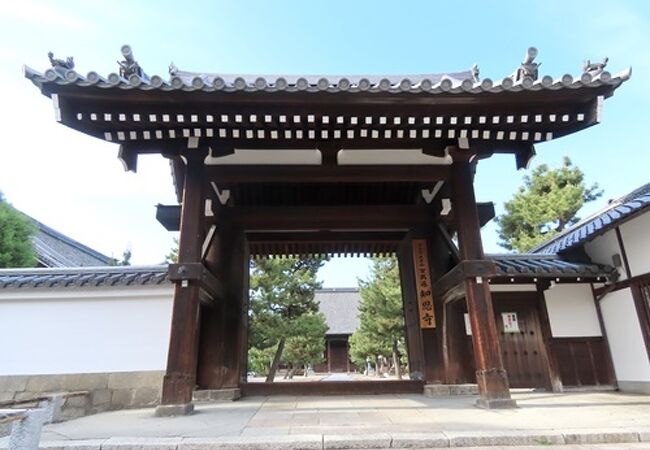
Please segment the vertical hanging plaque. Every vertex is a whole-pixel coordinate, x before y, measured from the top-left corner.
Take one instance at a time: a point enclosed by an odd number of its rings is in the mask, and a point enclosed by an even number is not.
[[[436,327],[435,314],[433,301],[431,275],[428,256],[427,243],[426,239],[412,239],[413,253],[413,257],[419,313],[420,321],[420,327],[424,329]]]

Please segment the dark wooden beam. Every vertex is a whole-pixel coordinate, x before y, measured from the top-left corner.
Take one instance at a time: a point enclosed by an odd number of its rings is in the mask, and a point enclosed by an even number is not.
[[[398,243],[405,237],[403,232],[344,231],[330,231],[298,232],[294,232],[289,233],[275,232],[251,232],[247,233],[247,238],[250,243],[265,243],[269,242],[280,243],[286,242],[291,243],[312,243],[349,242],[353,243],[364,242],[377,242]]]
[[[200,312],[199,300],[201,285],[197,280],[175,283],[170,338],[166,374],[163,380],[162,396],[160,409],[156,414],[188,414],[191,410],[192,393],[195,386],[198,349],[198,332]],[[204,151],[197,150],[194,157],[188,159],[184,184],[178,257],[179,264],[191,264],[201,261],[201,248],[203,240],[203,226],[202,221],[204,202],[204,195],[202,179],[202,172]]]
[[[483,282],[487,283],[487,279],[496,275],[497,271],[496,265],[493,261],[485,260],[462,260],[453,268],[439,279],[433,286],[434,295],[442,297],[449,291],[459,286],[463,286],[466,279],[479,277],[484,279]]]
[[[345,206],[336,206],[264,207],[244,207],[222,208],[218,216],[205,219],[217,222],[230,223],[241,227],[248,231],[257,230],[347,230],[351,229],[372,230],[407,230],[409,226],[420,225],[434,225],[437,215],[435,211],[425,207],[384,205],[372,206]]]
[[[510,398],[508,377],[503,364],[498,334],[490,290],[487,282],[480,282],[475,278],[465,278],[465,295],[472,331],[472,341],[476,366],[476,375],[479,392],[478,406],[489,408],[515,408],[517,403]],[[483,260],[484,256],[480,233],[480,227],[473,186],[472,167],[468,161],[462,159],[462,155],[470,154],[470,152],[458,149],[452,149],[452,153],[459,154],[460,158],[454,157],[451,180],[458,234],[460,256],[462,260]]]
[[[216,166],[207,166],[205,170],[208,181],[227,184],[244,183],[343,183],[394,182],[418,182],[429,183],[448,180],[450,171],[449,166],[433,165],[390,166],[386,165],[342,165],[327,166],[305,165],[275,166],[259,166],[255,165],[241,166],[218,165]]]
[[[354,205],[331,207],[290,206],[282,207],[226,207],[219,209],[219,217],[205,217],[205,222],[224,221],[232,220],[248,230],[301,230],[342,229],[375,230],[405,231],[411,227],[421,225],[430,225],[437,221],[441,223],[452,219],[439,216],[437,211],[423,205],[355,206]],[[160,205],[156,206],[156,219],[169,231],[179,231],[181,209],[179,205]],[[482,225],[494,216],[494,206],[491,202],[477,205]],[[386,216],[386,214],[397,214],[397,216]],[[414,222],[409,222],[410,217]]]
[[[218,301],[224,297],[224,289],[221,281],[208,270],[202,262],[196,263],[188,263],[170,264],[168,268],[168,276],[169,280],[175,283],[191,282],[198,282],[201,288],[207,292],[213,301]]]

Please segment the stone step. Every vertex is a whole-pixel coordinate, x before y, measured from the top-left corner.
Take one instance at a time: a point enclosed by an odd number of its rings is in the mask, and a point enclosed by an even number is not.
[[[238,388],[228,388],[224,389],[196,390],[193,393],[193,402],[198,403],[206,403],[218,401],[233,401],[238,400],[241,396],[241,390]]]
[[[103,439],[47,441],[40,444],[40,449],[127,450],[175,450],[242,449],[310,450],[343,449],[434,448],[500,446],[534,446],[571,445],[573,449],[577,445],[592,449],[594,445],[646,443],[650,442],[650,429],[613,428],[597,430],[580,429],[550,430],[457,431],[450,431],[430,433],[374,433],[370,435],[307,434],[302,435],[239,436],[171,438],[147,437],[118,437]],[[5,444],[0,442],[0,449],[6,448]]]
[[[479,393],[477,384],[428,384],[424,386],[423,394],[428,397],[441,397],[467,395],[478,395]]]

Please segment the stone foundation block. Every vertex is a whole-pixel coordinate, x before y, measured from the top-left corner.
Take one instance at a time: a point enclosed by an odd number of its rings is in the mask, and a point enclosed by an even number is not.
[[[476,402],[476,406],[483,409],[510,409],[517,408],[516,400],[512,399],[485,399],[479,398]]]
[[[163,371],[148,371],[144,372],[120,372],[108,374],[108,389],[128,389],[150,387],[162,387],[162,384],[164,373]]]
[[[193,392],[193,401],[202,403],[206,402],[223,401],[231,401],[238,400],[241,396],[241,390],[238,388],[229,388],[227,389],[203,390],[198,390]]]
[[[141,387],[133,390],[133,395],[132,402],[130,406],[149,406],[158,404],[160,400],[161,394],[161,389],[157,387]]]
[[[133,405],[134,391],[133,389],[121,389],[112,391],[111,404],[111,409],[122,409],[131,407]]]
[[[91,403],[93,407],[104,405],[108,405],[111,401],[112,393],[109,389],[100,389],[92,392],[91,395]]]
[[[170,405],[158,405],[155,410],[155,417],[165,417],[187,415],[191,414],[194,410],[194,406],[191,402],[186,404]]]
[[[450,391],[450,395],[454,396],[457,395],[478,395],[479,393],[478,384],[455,384],[449,385]]]
[[[432,397],[458,396],[461,395],[478,395],[479,393],[477,384],[426,384],[423,391],[425,396]]]
[[[15,375],[5,376],[0,377],[0,391],[5,392],[18,392],[23,391],[26,389],[29,376]]]

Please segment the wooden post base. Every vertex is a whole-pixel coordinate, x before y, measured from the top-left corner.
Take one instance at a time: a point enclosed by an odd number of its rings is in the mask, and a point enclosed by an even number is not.
[[[509,385],[507,375],[505,370],[496,368],[481,370],[476,371],[476,375],[480,398],[477,401],[477,406],[487,409],[492,409],[517,408],[516,401],[510,398]]]
[[[183,404],[178,404],[174,405],[168,404],[160,405],[156,407],[154,415],[157,417],[162,417],[179,416],[190,415],[194,410],[194,405],[191,403],[187,403]]]

